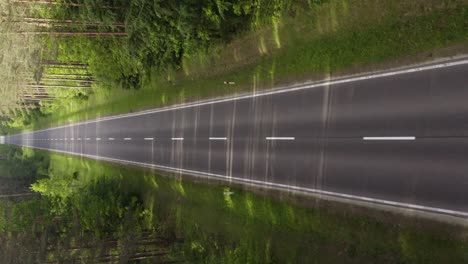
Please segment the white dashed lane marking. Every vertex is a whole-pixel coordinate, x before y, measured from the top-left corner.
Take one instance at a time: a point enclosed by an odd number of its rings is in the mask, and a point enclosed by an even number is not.
[[[363,140],[395,140],[399,141],[404,140],[416,140],[416,137],[412,136],[407,136],[405,137],[363,137]]]
[[[224,141],[228,139],[225,137],[210,137],[209,140],[223,140]]]
[[[295,137],[266,137],[266,140],[295,140]]]

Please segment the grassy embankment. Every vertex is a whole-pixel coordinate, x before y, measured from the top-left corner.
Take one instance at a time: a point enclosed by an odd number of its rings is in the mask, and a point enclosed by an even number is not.
[[[284,8],[281,14],[272,15],[269,23],[264,23],[250,31],[240,34],[226,45],[214,45],[207,49],[183,56],[179,71],[170,68],[146,69],[149,74],[141,80],[141,89],[104,88],[105,84],[98,84],[86,100],[73,98],[59,101],[49,115],[36,117],[30,124],[18,128],[36,129],[113,114],[129,112],[176,103],[222,95],[268,88],[281,84],[329,76],[358,69],[367,69],[390,62],[430,59],[438,55],[439,49],[453,45],[464,48],[468,39],[468,7],[464,1],[387,0],[383,1],[356,1],[345,0],[309,5],[293,1]],[[224,80],[235,81],[237,85],[223,85]],[[65,54],[66,59],[73,59],[73,55]],[[127,59],[126,63],[138,63]],[[64,46],[72,50],[74,46]],[[119,56],[114,51],[111,56]],[[457,53],[452,50],[449,54]]]
[[[106,201],[112,191],[120,197],[133,196],[147,225],[153,227],[154,234],[183,242],[172,247],[171,254],[172,258],[207,263],[382,263],[463,263],[467,261],[468,240],[459,227],[431,224],[409,217],[399,217],[389,214],[384,214],[377,217],[356,214],[353,206],[330,206],[322,202],[310,200],[308,209],[290,202],[293,197],[286,194],[273,198],[268,195],[250,192],[237,187],[223,184],[199,182],[176,175],[160,176],[151,171],[58,154],[50,154],[38,151],[37,156],[50,155],[49,178],[42,179],[34,188],[53,201],[80,200],[81,196],[89,195],[91,189],[95,191],[104,190],[109,193],[99,197],[105,200],[97,207],[93,206],[94,202],[88,199],[79,212],[89,211],[90,223],[100,223],[118,224],[112,217],[117,217],[121,214],[109,210],[122,207]],[[92,187],[98,182],[110,182],[113,189]],[[134,226],[143,226],[140,222]],[[96,209],[101,212],[91,212]]]

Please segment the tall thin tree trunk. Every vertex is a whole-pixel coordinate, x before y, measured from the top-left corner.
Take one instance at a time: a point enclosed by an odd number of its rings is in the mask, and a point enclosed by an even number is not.
[[[105,25],[104,23],[100,22],[91,22],[79,20],[74,20],[66,19],[62,20],[56,19],[47,18],[27,17],[23,17],[25,18],[20,18],[25,21],[36,22],[42,22],[54,24],[56,23],[59,24],[72,24],[83,25],[81,24],[90,25]],[[125,26],[125,24],[120,22],[116,22],[109,25],[118,26]]]
[[[30,32],[26,31],[22,31],[17,33],[24,35],[47,35],[68,36],[80,36],[99,37],[120,36],[126,36],[129,35],[125,32],[56,32],[58,31],[53,32],[41,31],[37,32],[31,31]]]
[[[84,79],[92,79],[92,75],[88,74],[83,74],[69,73],[51,74],[46,73],[42,76],[48,77],[47,78],[51,77],[52,78],[62,78],[62,77],[66,79],[67,78]]]
[[[75,86],[57,85],[37,85],[33,84],[31,85],[26,85],[26,87],[36,88],[53,89],[89,89],[92,87],[88,86]]]
[[[51,5],[55,5],[70,6],[74,6],[79,7],[84,6],[83,4],[73,3],[66,3],[54,1],[46,0],[32,0],[34,1],[26,0],[12,0],[12,3],[19,4],[32,4]],[[119,9],[120,9],[123,7],[105,6],[99,6],[99,8]]]
[[[85,83],[92,83],[96,82],[94,80],[78,79],[73,79],[55,78],[41,78],[42,81],[47,81],[64,82],[68,82]]]

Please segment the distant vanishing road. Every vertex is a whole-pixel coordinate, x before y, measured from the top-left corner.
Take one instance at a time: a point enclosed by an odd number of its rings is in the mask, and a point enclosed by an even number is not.
[[[96,120],[8,137],[4,139],[6,143],[68,153],[92,158],[152,167],[167,170],[252,184],[414,209],[468,218],[468,58],[440,63],[318,82],[256,93],[187,104]]]

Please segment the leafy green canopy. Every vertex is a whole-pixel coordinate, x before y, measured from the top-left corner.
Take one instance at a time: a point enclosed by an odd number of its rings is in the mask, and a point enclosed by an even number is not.
[[[292,0],[274,0],[270,1],[254,0],[203,0],[157,1],[143,0],[121,1],[99,0],[84,0],[81,5],[61,4],[49,15],[59,19],[68,19],[98,23],[100,31],[110,32],[122,30],[118,25],[124,23],[128,37],[123,39],[108,38],[102,39],[82,38],[77,42],[62,44],[67,48],[76,49],[79,42],[79,52],[86,53],[86,57],[96,62],[95,69],[100,77],[106,80],[117,81],[127,88],[138,87],[143,74],[147,73],[149,69],[155,68],[161,71],[180,68],[182,59],[215,44],[226,43],[236,35],[248,28],[257,26],[267,21],[271,21],[271,17],[279,14]]]

